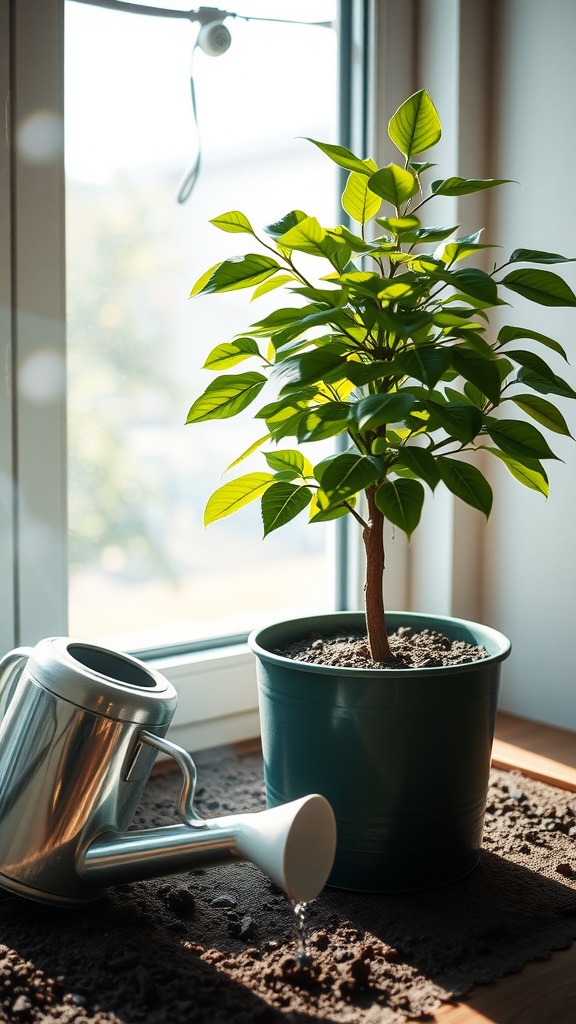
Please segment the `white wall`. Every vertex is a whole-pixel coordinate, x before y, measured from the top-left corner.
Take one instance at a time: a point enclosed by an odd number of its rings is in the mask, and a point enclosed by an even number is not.
[[[506,667],[502,706],[520,715],[576,730],[576,660],[573,644],[576,627],[576,445],[570,440],[549,434],[550,445],[566,462],[548,463],[551,493],[548,500],[517,485],[505,471],[497,473],[495,509],[486,531],[483,618],[510,635],[514,651]],[[572,181],[576,162],[576,117],[573,106],[576,89],[576,4],[571,0],[505,0],[497,5],[501,23],[494,34],[497,44],[493,118],[494,136],[492,176],[512,178],[520,184],[505,186],[497,195],[491,232],[502,243],[505,254],[516,247],[539,248],[576,257],[576,206]],[[559,358],[554,369],[576,388],[576,311],[535,306],[518,300],[502,321],[532,328],[556,338],[564,345],[573,365],[569,369]],[[564,413],[576,437],[576,403],[550,397]],[[558,268],[576,291],[576,264]]]
[[[485,240],[502,245],[503,261],[514,248],[538,248],[576,257],[576,205],[572,180],[576,166],[576,0],[379,0],[375,0],[379,19],[374,128],[378,162],[393,159],[386,146],[387,120],[398,103],[412,91],[426,86],[438,107],[446,137],[433,155],[441,164],[438,174],[515,179],[517,183],[463,199],[457,213],[463,233],[484,226]],[[488,526],[481,514],[437,491],[408,550],[401,536],[389,548],[386,591],[389,607],[404,607],[476,619],[504,631],[512,640],[513,652],[504,667],[501,707],[521,716],[576,730],[576,657],[571,646],[576,627],[576,443],[553,433],[547,440],[564,461],[547,463],[551,487],[549,500],[521,486],[487,455],[483,465],[495,489],[493,512]],[[576,387],[576,310],[540,307],[509,294],[512,307],[492,319],[495,333],[502,322],[529,327],[558,339],[567,350],[573,365],[568,368],[559,358],[554,370]],[[565,414],[576,438],[576,403],[550,397]],[[576,292],[576,264],[548,268],[561,272]],[[502,413],[514,416],[511,404]],[[447,222],[438,210],[438,223]]]

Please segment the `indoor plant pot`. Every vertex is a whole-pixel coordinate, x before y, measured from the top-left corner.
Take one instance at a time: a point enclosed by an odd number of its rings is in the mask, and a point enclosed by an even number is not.
[[[455,620],[431,618],[443,632],[476,630],[489,658],[447,669],[414,670],[400,662],[389,639],[383,592],[385,520],[411,537],[419,522],[426,493],[440,486],[489,518],[494,492],[483,471],[488,455],[497,458],[521,484],[546,496],[549,483],[544,461],[557,458],[542,430],[572,436],[555,397],[575,399],[576,392],[545,360],[568,360],[561,343],[531,328],[506,324],[496,333],[489,327],[492,310],[509,306],[510,292],[545,307],[576,306],[576,296],[561,276],[541,267],[568,262],[562,254],[519,248],[498,264],[488,259],[481,232],[457,237],[458,226],[427,226],[421,220],[424,205],[440,196],[457,198],[505,184],[503,180],[452,176],[422,183],[435,164],[414,159],[441,139],[441,121],[427,92],[422,89],[404,102],[389,121],[388,134],[403,158],[382,168],[340,146],[314,142],[334,163],[350,171],[341,201],[350,222],[326,229],[314,217],[294,208],[258,235],[245,215],[234,209],[211,221],[225,232],[249,235],[261,251],[229,258],[209,269],[192,288],[192,296],[253,288],[253,299],[272,291],[282,296],[278,307],[237,336],[211,350],[204,367],[218,375],[190,407],[187,423],[235,417],[264,393],[265,403],[254,413],[258,439],[230,463],[229,469],[263,455],[265,466],[228,480],[209,497],[205,513],[206,526],[259,499],[265,536],[307,511],[312,525],[348,515],[359,525],[366,555],[365,607],[368,665],[361,670],[303,667],[270,651],[285,630],[309,630],[304,623],[259,631],[251,639],[259,661],[263,737],[269,798],[272,802],[316,788],[330,797],[339,820],[340,848],[333,884],[381,888],[433,885],[466,872],[477,861],[500,668],[510,645],[491,631]],[[339,438],[334,451],[315,462],[309,453],[329,438]],[[461,266],[473,257],[484,266]]]
[[[249,643],[256,656],[267,803],[274,805],[316,791],[327,797],[335,812],[338,832],[337,853],[329,884],[349,889],[394,891],[423,888],[450,882],[472,870],[479,858],[502,661],[511,652],[508,639],[493,629],[460,619],[411,613],[387,613],[389,629],[404,626],[435,630],[451,638],[485,646],[489,657],[459,665],[414,669],[355,669],[302,663],[276,653],[278,648],[311,632],[332,634],[342,627],[364,627],[363,612],[342,612],[281,622],[252,632]]]

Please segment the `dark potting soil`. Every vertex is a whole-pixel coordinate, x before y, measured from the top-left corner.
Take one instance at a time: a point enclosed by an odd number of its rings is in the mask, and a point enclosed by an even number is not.
[[[348,892],[328,888],[305,909],[309,960],[299,961],[296,919],[288,898],[253,865],[240,863],[196,869],[176,876],[113,887],[100,902],[82,911],[61,910],[35,904],[0,890],[0,1020],[9,1024],[311,1024],[400,1024],[410,1018],[433,1021],[434,1008],[465,995],[474,984],[489,982],[568,945],[576,936],[576,796],[513,773],[492,772],[481,863],[470,875],[442,889],[403,894]],[[203,817],[260,809],[265,805],[261,755],[255,752],[198,758],[199,782],[196,805]],[[135,827],[172,824],[180,787],[179,773],[164,770],[151,777],[136,815]]]
[[[277,649],[275,653],[303,662],[350,668],[427,668],[458,664],[479,660],[487,656],[486,649],[458,640],[452,640],[440,633],[429,629],[418,631],[408,626],[401,627],[389,635],[389,643],[394,659],[375,663],[371,656],[366,632],[344,629],[329,637],[317,632],[311,632],[303,639]]]

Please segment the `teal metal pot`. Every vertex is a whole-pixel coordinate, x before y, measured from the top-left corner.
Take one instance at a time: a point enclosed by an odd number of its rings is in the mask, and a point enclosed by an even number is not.
[[[435,630],[453,638],[486,647],[488,658],[457,666],[417,669],[342,669],[294,661],[276,653],[278,648],[313,631],[331,635],[343,626],[364,628],[363,612],[342,612],[284,621],[252,632],[248,642],[256,656],[267,803],[273,806],[315,792],[324,795],[334,808],[338,832],[337,853],[328,884],[347,889],[378,891],[402,891],[439,886],[471,872],[479,860],[502,661],[510,654],[510,640],[491,628],[455,618],[407,613],[388,613],[387,622],[390,633],[400,626]]]

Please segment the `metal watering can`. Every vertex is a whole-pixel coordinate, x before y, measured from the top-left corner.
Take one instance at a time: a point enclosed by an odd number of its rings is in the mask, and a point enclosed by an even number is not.
[[[65,637],[43,639],[33,648],[17,648],[0,661],[0,741],[0,885],[30,899],[55,905],[81,907],[100,897],[105,886],[186,871],[196,867],[236,860],[251,860],[296,902],[309,902],[321,892],[332,866],[336,841],[335,819],[329,803],[321,795],[310,795],[265,811],[203,821],[192,808],[197,771],[189,754],[164,738],[175,710],[178,695],[169,680],[133,657]],[[168,826],[127,831],[159,750],[175,758],[183,777],[178,809],[180,823]]]

